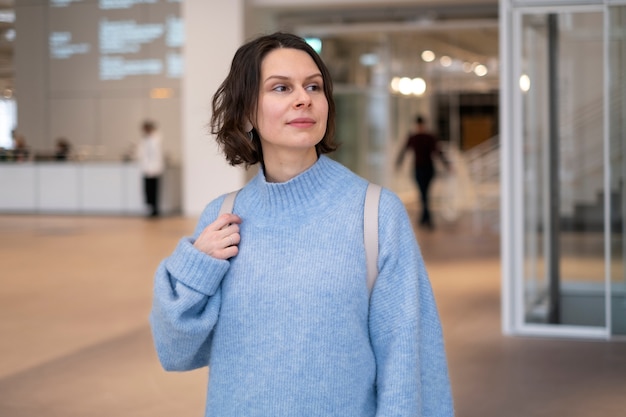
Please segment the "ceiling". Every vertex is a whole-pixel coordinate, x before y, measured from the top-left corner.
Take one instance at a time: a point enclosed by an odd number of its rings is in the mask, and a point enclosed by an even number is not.
[[[448,79],[464,80],[463,85],[472,84],[472,76],[465,68],[467,64],[474,65],[482,64],[489,68],[489,74],[483,80],[491,79],[487,86],[483,82],[475,85],[480,88],[493,88],[497,83],[498,74],[499,36],[498,3],[452,6],[444,2],[438,5],[424,6],[405,6],[391,7],[387,6],[299,11],[292,10],[275,12],[276,21],[281,29],[292,31],[303,36],[317,37],[332,43],[337,52],[328,63],[331,68],[354,59],[350,55],[382,50],[391,66],[392,75],[413,77],[425,71],[438,71]],[[426,65],[420,57],[424,50],[431,50],[437,58],[436,62]],[[454,59],[454,65],[444,68],[438,64],[439,58],[444,56]],[[449,88],[457,88],[456,84]]]
[[[283,9],[275,8],[270,11],[281,30],[289,30],[303,35],[333,37],[351,42],[378,42],[383,35],[389,39],[408,56],[419,54],[424,47],[438,48],[436,53],[462,56],[466,59],[482,60],[497,59],[498,47],[498,4],[493,2],[486,4],[467,4],[461,1],[452,6],[448,0],[430,5],[426,4],[393,6],[387,5],[358,7],[303,9]],[[15,0],[0,0],[0,16],[7,18],[0,19],[0,89],[12,88],[14,75],[14,21],[10,17],[14,12]]]

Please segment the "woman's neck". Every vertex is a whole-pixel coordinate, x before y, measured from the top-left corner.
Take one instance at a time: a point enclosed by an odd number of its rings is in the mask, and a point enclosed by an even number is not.
[[[263,161],[265,177],[267,182],[277,183],[286,182],[290,180],[308,169],[317,161],[318,157],[315,148],[303,152],[297,153],[292,152],[279,154],[273,153],[264,156],[264,161]]]

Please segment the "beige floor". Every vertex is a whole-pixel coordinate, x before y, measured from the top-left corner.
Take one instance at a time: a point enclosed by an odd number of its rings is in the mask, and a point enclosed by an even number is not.
[[[0,417],[116,417],[203,416],[206,377],[204,370],[187,373],[167,373],[161,370],[153,350],[147,320],[150,307],[152,276],[158,262],[171,251],[180,236],[190,233],[195,223],[194,219],[166,218],[156,221],[128,218],[4,215],[0,220]],[[439,305],[444,327],[454,394],[458,417],[513,417],[566,416],[571,417],[626,416],[626,343],[558,340],[503,337],[500,330],[500,273],[498,236],[487,229],[475,231],[471,222],[461,224],[443,224],[434,232],[417,231]]]

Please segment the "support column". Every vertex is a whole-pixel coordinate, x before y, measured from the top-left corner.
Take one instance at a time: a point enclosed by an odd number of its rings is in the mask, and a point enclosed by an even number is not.
[[[211,103],[213,95],[226,76],[235,52],[244,40],[244,0],[184,0],[181,11],[185,26],[184,63],[184,75],[181,88],[182,92],[181,142],[182,146],[182,197],[183,213],[188,216],[198,216],[209,201],[220,195],[243,186],[245,181],[245,172],[243,168],[230,167],[209,131],[209,123],[211,116]]]

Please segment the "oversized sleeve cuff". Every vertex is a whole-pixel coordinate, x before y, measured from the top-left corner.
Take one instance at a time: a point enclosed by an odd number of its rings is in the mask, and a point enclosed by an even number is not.
[[[193,247],[193,238],[186,237],[180,240],[175,250],[166,261],[166,266],[172,277],[183,284],[205,295],[209,296],[214,295],[230,265],[229,261],[214,258]]]

